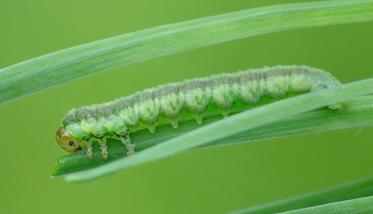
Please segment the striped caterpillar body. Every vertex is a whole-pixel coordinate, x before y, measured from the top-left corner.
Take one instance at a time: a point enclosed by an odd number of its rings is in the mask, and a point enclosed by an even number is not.
[[[317,90],[336,87],[342,84],[334,77],[325,71],[305,66],[277,66],[258,69],[254,69],[232,73],[221,74],[208,77],[192,79],[181,82],[167,84],[149,89],[106,103],[73,109],[64,117],[62,126],[56,132],[57,143],[68,152],[76,152],[85,148],[88,156],[92,159],[92,143],[99,143],[102,155],[105,159],[109,157],[106,138],[117,138],[126,146],[128,155],[133,155],[135,151],[130,139],[130,134],[139,130],[148,129],[151,133],[155,132],[156,126],[168,123],[174,128],[178,128],[179,122],[195,119],[198,124],[202,123],[204,117],[210,112],[219,112],[224,116],[241,111],[261,102],[265,98],[277,99]],[[336,105],[329,108],[338,108]]]

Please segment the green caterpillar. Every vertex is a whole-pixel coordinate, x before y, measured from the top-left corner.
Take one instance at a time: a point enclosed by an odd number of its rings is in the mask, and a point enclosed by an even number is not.
[[[334,87],[342,85],[337,79],[325,71],[305,66],[277,66],[258,69],[254,69],[233,73],[220,74],[203,78],[198,78],[176,83],[172,83],[152,88],[106,103],[73,109],[64,117],[62,126],[56,130],[56,141],[63,149],[69,152],[76,152],[84,149],[89,157],[92,158],[92,143],[99,143],[102,155],[105,160],[109,157],[106,138],[117,138],[126,146],[128,155],[133,155],[136,147],[131,143],[130,134],[139,130],[147,129],[154,134],[156,126],[168,123],[176,129],[179,123],[188,120],[195,119],[198,124],[202,123],[203,117],[212,112],[220,112],[224,117],[236,112],[243,111],[254,105],[259,103],[266,97],[277,99],[312,91]],[[329,108],[337,108],[341,106],[336,104]]]

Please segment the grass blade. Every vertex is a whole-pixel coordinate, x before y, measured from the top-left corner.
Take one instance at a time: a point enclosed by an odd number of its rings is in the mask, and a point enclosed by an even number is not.
[[[312,207],[296,210],[291,211],[283,212],[283,214],[321,214],[325,213],[336,214],[354,214],[369,213],[373,213],[373,196],[369,196],[371,197],[366,197],[349,200],[331,203],[318,206]]]
[[[365,178],[359,179],[349,183],[340,185],[320,191],[315,192],[293,197],[283,200],[241,210],[233,212],[229,214],[245,214],[276,213],[299,209],[339,201],[346,200],[373,195],[373,177],[369,177]]]
[[[41,90],[100,71],[130,64],[179,52],[251,36],[280,31],[303,28],[348,23],[353,23],[373,20],[373,0],[341,0],[337,1],[326,1],[309,3],[287,4],[251,9],[204,18],[161,26],[106,39],[66,49],[39,57],[4,68],[0,70],[0,103]]]
[[[220,146],[228,144],[254,141],[309,132],[321,132],[339,129],[373,126],[373,95],[368,96],[363,96],[354,98],[348,101],[348,105],[345,109],[336,111],[325,108],[318,109],[314,111],[304,113],[261,127],[246,131],[203,145],[201,147]],[[181,125],[177,130],[169,126],[165,126],[158,128],[156,133],[152,134],[145,130],[141,132],[134,133],[131,137],[132,142],[136,145],[137,152],[148,148],[160,143],[181,135],[201,126],[192,121]],[[108,161],[102,159],[101,153],[99,148],[94,148],[94,159],[90,160],[84,152],[63,156],[58,160],[53,172],[52,176],[60,176],[69,173],[84,170],[108,163]],[[125,150],[122,143],[116,141],[114,142],[109,142],[109,151],[111,160],[122,158]],[[217,115],[204,121],[205,125],[221,119],[221,115]]]
[[[245,131],[285,119],[286,118],[343,100],[351,99],[350,98],[373,93],[373,79],[366,80],[350,83],[337,88],[318,91],[283,100],[240,113],[232,116],[226,119],[215,122],[172,139],[164,143],[158,144],[148,149],[142,151],[133,156],[114,161],[102,166],[92,169],[66,175],[66,179],[70,181],[81,181],[93,179],[117,172],[124,169],[170,156],[187,150],[196,147],[201,146],[210,142],[227,137],[231,135]],[[225,130],[223,131],[217,131],[215,130]]]

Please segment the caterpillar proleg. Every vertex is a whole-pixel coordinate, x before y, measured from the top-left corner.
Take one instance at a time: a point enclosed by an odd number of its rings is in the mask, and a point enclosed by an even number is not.
[[[181,122],[194,119],[199,124],[203,123],[203,118],[212,112],[218,112],[225,117],[232,113],[243,111],[262,102],[267,98],[274,100],[312,91],[336,87],[342,84],[334,76],[322,70],[305,66],[275,66],[232,73],[220,74],[202,78],[197,78],[180,82],[167,84],[152,88],[102,104],[94,105],[73,109],[64,117],[61,127],[56,130],[56,141],[63,149],[69,152],[76,152],[84,149],[88,156],[92,159],[92,144],[100,145],[102,155],[105,160],[109,157],[108,148],[106,142],[107,138],[115,138],[121,141],[127,148],[127,155],[135,155],[135,146],[131,142],[130,135],[138,130],[147,129],[153,134],[156,130],[156,126],[169,124],[176,130]],[[328,108],[337,108],[341,106],[336,104]]]

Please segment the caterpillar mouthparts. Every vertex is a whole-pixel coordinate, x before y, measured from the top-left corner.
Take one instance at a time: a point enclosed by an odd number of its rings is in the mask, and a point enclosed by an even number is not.
[[[114,138],[119,140],[127,147],[127,155],[135,155],[135,145],[131,143],[130,134],[143,129],[148,129],[151,133],[155,132],[157,126],[168,123],[176,130],[181,122],[194,119],[199,124],[203,124],[203,116],[217,112],[226,117],[230,114],[240,112],[260,103],[266,97],[274,99],[279,99],[298,94],[335,87],[342,84],[334,76],[322,70],[305,66],[274,66],[231,73],[227,73],[162,85],[139,92],[132,95],[123,97],[110,102],[73,109],[64,117],[62,125],[56,132],[56,141],[63,149],[69,152],[76,152],[84,148],[89,158],[92,158],[92,144],[99,143],[103,159],[109,158],[107,143],[107,138]],[[328,107],[332,109],[342,107],[337,104]]]

